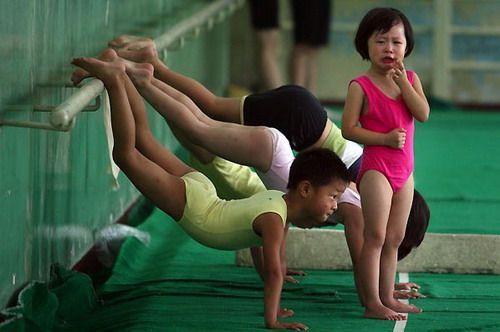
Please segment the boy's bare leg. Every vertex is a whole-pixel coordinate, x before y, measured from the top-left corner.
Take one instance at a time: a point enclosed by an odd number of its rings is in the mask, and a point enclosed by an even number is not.
[[[136,149],[135,121],[125,86],[125,82],[129,79],[125,71],[125,65],[120,61],[116,60],[108,62],[93,58],[76,58],[72,62],[103,82],[109,94],[111,106],[111,122],[113,129],[114,142],[113,157],[117,164],[140,191],[166,213],[178,220],[182,217],[185,205],[185,187],[183,182],[179,177],[171,175],[164,169],[147,158]],[[140,70],[148,72],[145,68]],[[166,195],[169,199],[165,200]]]
[[[267,171],[271,165],[273,152],[271,135],[266,128],[258,127],[248,127],[235,124],[218,122],[209,118],[200,111],[188,97],[150,75],[142,75],[142,72],[127,71],[141,94],[169,123],[173,123],[178,128],[188,135],[193,143],[203,147],[211,152],[224,158],[243,165],[253,166],[263,171]]]

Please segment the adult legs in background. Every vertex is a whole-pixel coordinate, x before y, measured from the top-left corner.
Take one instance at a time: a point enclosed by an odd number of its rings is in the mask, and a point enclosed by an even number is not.
[[[328,43],[331,17],[331,4],[330,0],[313,0],[309,1],[295,0],[291,0],[291,5],[293,14],[294,28],[294,46],[291,59],[291,69],[292,83],[303,86],[316,95],[317,85],[317,60],[319,50]]]
[[[252,26],[256,33],[259,44],[259,61],[261,74],[266,89],[274,89],[284,84],[279,63],[279,55],[281,50],[281,46],[279,20],[279,9],[278,0],[249,0],[250,7],[251,21]]]

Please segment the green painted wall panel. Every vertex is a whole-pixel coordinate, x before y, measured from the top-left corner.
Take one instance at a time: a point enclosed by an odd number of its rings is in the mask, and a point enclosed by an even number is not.
[[[120,189],[114,189],[110,172],[102,109],[79,114],[74,128],[68,132],[0,126],[0,309],[11,293],[25,281],[36,279],[47,280],[50,263],[58,262],[70,267],[92,244],[94,231],[117,219],[139,194],[123,175],[119,176]],[[47,114],[32,111],[36,105],[57,105],[75,91],[64,86],[73,68],[69,63],[73,56],[96,55],[112,37],[122,34],[137,34],[155,37],[212,1],[152,0],[146,1],[124,0],[0,0],[0,95],[0,119],[47,121]],[[217,93],[223,93],[228,85],[229,22],[225,20],[197,37],[188,38],[185,47],[168,53],[168,65],[198,79]],[[161,117],[149,110],[152,129],[159,140],[180,154],[185,155]]]

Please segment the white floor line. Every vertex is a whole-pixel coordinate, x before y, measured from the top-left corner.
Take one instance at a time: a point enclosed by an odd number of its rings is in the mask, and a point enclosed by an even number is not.
[[[396,321],[393,331],[394,332],[401,332],[405,331],[406,324],[408,319],[409,319],[409,315],[407,314],[403,314],[406,316],[406,320],[398,321]],[[399,283],[404,283],[409,282],[409,274],[407,273],[399,273]],[[408,300],[399,300],[402,302],[406,304],[410,304]]]

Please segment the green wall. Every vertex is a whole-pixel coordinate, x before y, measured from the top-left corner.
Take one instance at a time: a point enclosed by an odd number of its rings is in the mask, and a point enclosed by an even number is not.
[[[114,189],[109,169],[108,150],[106,143],[102,110],[78,114],[75,127],[68,132],[0,126],[0,309],[11,293],[24,282],[35,279],[47,280],[49,266],[56,261],[71,267],[92,245],[94,231],[116,220],[137,197],[138,193],[121,173],[119,179],[119,189]],[[69,62],[73,56],[96,55],[112,37],[122,34],[135,34],[156,37],[182,19],[191,15],[211,1],[153,0],[144,1],[128,0],[0,0],[0,85],[0,118],[14,120],[47,121],[47,114],[32,111],[38,105],[57,105],[74,92],[73,88],[64,87],[73,69]],[[217,93],[223,93],[228,84],[229,50],[229,23],[227,19],[195,38],[189,38],[183,48],[168,53],[168,63],[171,67],[199,80]],[[149,110],[151,125],[157,137],[166,145],[177,152],[182,151],[162,119]]]

